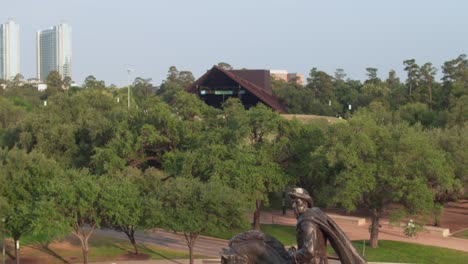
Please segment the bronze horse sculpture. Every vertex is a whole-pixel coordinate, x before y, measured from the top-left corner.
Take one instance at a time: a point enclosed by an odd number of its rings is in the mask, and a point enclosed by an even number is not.
[[[251,230],[240,234],[232,238],[229,242],[229,248],[224,250],[221,254],[221,263],[226,264],[284,264],[288,263],[301,264],[328,264],[327,247],[327,242],[329,242],[338,256],[342,264],[363,264],[367,263],[358,253],[344,232],[331,218],[318,208],[313,206],[313,201],[308,192],[302,188],[295,188],[288,193],[292,201],[295,215],[298,221],[296,227],[296,237],[298,250],[293,247],[286,251],[283,244],[271,236],[258,231]]]
[[[223,249],[221,256],[221,264],[278,264],[291,263],[291,259],[283,244],[270,235],[254,230],[250,230],[237,235],[230,240],[228,249]]]
[[[283,244],[273,237],[258,231],[250,230],[234,236],[229,242],[229,249],[224,249],[221,253],[221,263],[226,264],[278,264],[295,263]],[[309,213],[313,216],[316,222],[326,235],[327,240],[328,240],[338,256],[342,264],[362,264],[367,263],[359,254],[354,247],[351,242],[335,222],[320,210],[311,210]]]

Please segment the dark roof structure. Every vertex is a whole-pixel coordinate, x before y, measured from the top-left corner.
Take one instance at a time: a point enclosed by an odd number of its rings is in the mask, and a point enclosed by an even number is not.
[[[189,87],[185,89],[187,92],[196,93],[199,98],[203,100],[209,105],[220,108],[223,102],[229,98],[239,98],[247,110],[260,102],[280,113],[287,113],[286,109],[272,93],[270,78],[270,74],[268,70],[226,70],[218,66],[214,66],[209,70]]]

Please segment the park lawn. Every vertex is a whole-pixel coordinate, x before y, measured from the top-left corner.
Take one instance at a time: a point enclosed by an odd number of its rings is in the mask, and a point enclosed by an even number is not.
[[[100,235],[94,235],[90,239],[90,244],[89,259],[91,262],[96,261],[134,260],[157,259],[188,259],[188,251],[178,251],[147,244],[138,243],[140,255],[136,256],[132,254],[134,248],[129,241],[121,239],[108,237]],[[82,254],[80,242],[73,236],[69,236],[62,240],[47,245],[39,244],[33,244],[25,245],[21,247],[20,257],[21,263],[27,264],[30,263],[44,263],[57,264],[66,262],[73,263],[78,263],[82,262]],[[13,255],[12,243],[7,243],[7,255]],[[201,258],[204,256],[195,255],[195,258]]]
[[[463,264],[468,263],[468,253],[460,251],[436,247],[417,244],[395,241],[379,240],[379,247],[375,249],[370,247],[369,241],[366,241],[364,256],[365,259],[370,262],[383,262],[406,263],[458,263]],[[287,247],[289,247],[296,244],[296,231],[294,226],[270,225],[260,225],[263,232],[271,235],[277,239]],[[233,236],[243,231],[241,230],[229,230],[231,231],[220,234],[211,234],[211,236],[225,239],[229,239]],[[361,255],[363,252],[363,241],[353,241],[354,246]],[[329,245],[328,250],[329,253],[333,253],[333,249]]]
[[[296,245],[295,230],[295,226],[287,226],[271,224],[261,224],[261,228],[262,232],[269,234],[277,239],[285,245]],[[203,235],[217,238],[229,240],[234,236],[248,230],[238,229],[231,229],[221,232],[207,232],[203,233]]]
[[[303,123],[310,123],[319,121],[324,122],[326,122],[331,124],[335,124],[341,122],[345,122],[345,120],[340,118],[325,116],[314,115],[296,114],[281,114],[282,117],[288,120],[293,120],[295,119]]]
[[[468,229],[466,229],[461,231],[454,233],[456,234],[451,235],[454,237],[465,239],[468,239]]]
[[[408,263],[441,263],[463,264],[468,263],[468,253],[450,249],[403,242],[383,240],[379,240],[379,248],[374,249],[369,246],[369,241],[366,242],[364,258],[368,261],[375,262],[385,262]],[[363,245],[362,241],[352,241],[358,252],[362,253]]]

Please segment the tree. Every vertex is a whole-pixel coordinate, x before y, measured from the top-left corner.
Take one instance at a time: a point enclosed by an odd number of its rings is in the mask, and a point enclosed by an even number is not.
[[[347,75],[344,70],[344,69],[339,68],[337,69],[336,70],[334,76],[335,81],[344,81]]]
[[[277,138],[270,138],[278,131],[278,127],[281,117],[263,105],[260,104],[246,112],[246,127],[248,128],[246,136],[250,144],[241,143],[230,148],[229,152],[225,157],[224,162],[217,163],[213,169],[213,178],[221,181],[231,187],[246,193],[252,194],[250,198],[255,201],[255,209],[253,221],[255,229],[260,230],[260,212],[262,203],[268,203],[268,194],[274,192],[282,190],[288,180],[285,176],[275,157],[275,148],[278,143]]]
[[[103,209],[103,216],[105,225],[125,234],[133,245],[136,255],[140,254],[139,253],[135,237],[135,230],[143,228],[149,228],[160,227],[162,220],[162,206],[159,197],[162,175],[157,171],[149,169],[143,173],[139,170],[134,168],[128,168],[120,175],[106,175],[101,180],[103,190],[101,201]]]
[[[421,82],[421,86],[420,91],[418,91],[420,94],[421,102],[427,103],[430,109],[432,109],[433,105],[433,93],[435,82],[435,74],[437,73],[437,69],[431,64],[433,63],[425,63],[420,69]]]
[[[390,91],[389,98],[389,102],[392,109],[397,109],[402,105],[404,105],[407,101],[407,93],[404,86],[396,75],[396,74],[395,70],[390,70],[388,76],[388,77],[385,82]]]
[[[220,62],[216,65],[219,67],[225,70],[233,70],[233,67],[229,64],[224,62]]]
[[[361,110],[346,123],[340,123],[333,127],[329,135],[329,140],[321,150],[327,159],[328,165],[332,171],[330,185],[323,188],[321,197],[332,197],[329,204],[340,204],[350,211],[355,210],[357,206],[363,206],[371,212],[372,216],[371,234],[370,238],[372,247],[378,247],[379,220],[384,210],[390,210],[389,205],[396,202],[401,205],[400,212],[429,214],[435,206],[435,189],[446,190],[453,190],[458,184],[448,163],[443,152],[432,144],[430,138],[417,126],[411,127],[403,123],[395,123],[391,115],[381,106],[374,104],[367,110]]]
[[[409,59],[411,60],[405,60],[403,63],[405,66],[404,70],[407,71],[407,78],[406,83],[410,100],[413,100],[414,96],[413,95],[413,91],[419,86],[420,80],[420,69],[418,65],[416,63],[414,59]]]
[[[443,90],[441,104],[446,108],[453,106],[455,99],[464,95],[468,95],[468,59],[466,54],[462,54],[455,59],[445,62],[442,67],[443,77],[442,76],[443,84],[442,86]]]
[[[72,84],[72,80],[70,76],[65,76],[63,80],[63,85],[64,89],[68,90],[71,86]]]
[[[47,87],[46,93],[48,97],[59,92],[63,91],[63,83],[62,78],[59,72],[57,71],[51,71],[47,77],[46,81]]]
[[[379,79],[377,75],[378,69],[376,68],[366,68],[368,78],[365,82],[365,84],[371,83],[372,84],[376,84],[376,85],[381,83],[380,77]]]
[[[157,94],[163,97],[166,102],[171,102],[173,98],[176,93],[181,91],[188,87],[193,83],[195,79],[193,75],[190,71],[181,71],[179,72],[175,66],[171,66],[168,71],[167,77],[165,81],[161,84],[160,88],[157,92]]]
[[[105,210],[110,208],[103,206],[102,195],[106,190],[102,186],[96,176],[90,174],[86,171],[69,170],[64,177],[57,179],[54,185],[58,187],[55,194],[56,200],[56,207],[63,220],[73,231],[72,234],[80,240],[82,251],[84,264],[88,264],[89,246],[89,239],[97,227],[99,227],[103,220],[103,216],[111,214]],[[106,185],[106,188],[111,189],[113,186]],[[104,181],[105,184],[109,183]]]
[[[418,103],[410,103],[403,106],[399,108],[397,112],[400,117],[405,121],[412,125],[419,123],[426,127],[434,126],[435,117],[434,113],[430,110],[427,104],[416,102]]]
[[[64,167],[87,168],[91,167],[91,158],[94,154],[97,147],[101,147],[111,140],[114,129],[114,124],[125,114],[123,106],[116,104],[109,92],[101,90],[88,89],[79,93],[71,95],[60,93],[50,97],[47,107],[41,107],[41,111],[35,111],[31,114],[13,130],[11,131],[16,139],[16,145],[29,151],[35,149],[54,159]]]
[[[333,100],[335,96],[334,94],[333,79],[330,75],[322,71],[317,70],[317,68],[313,68],[310,72],[310,74],[307,80],[308,83],[306,87],[314,92],[314,98],[319,101],[323,103],[328,103],[329,100]]]
[[[466,126],[466,125],[468,121],[468,95],[464,95],[454,100],[453,105],[450,109],[449,116],[448,124],[450,127],[457,126]]]
[[[117,171],[129,166],[144,169],[151,167],[162,169],[163,157],[167,152],[175,150],[186,150],[195,144],[200,136],[202,135],[198,133],[202,126],[202,122],[196,120],[195,115],[204,111],[193,107],[207,107],[202,102],[186,93],[181,93],[182,97],[177,94],[174,98],[175,105],[180,107],[171,107],[167,104],[157,97],[151,97],[144,101],[139,109],[135,109],[129,112],[125,112],[126,116],[114,122],[113,135],[105,145],[95,148],[95,153],[92,158],[92,164],[98,174]]]
[[[176,178],[168,181],[163,188],[164,223],[166,227],[176,232],[182,232],[189,250],[190,264],[194,264],[193,253],[193,249],[196,241],[200,234],[204,232],[214,232],[232,229],[233,228],[246,227],[244,211],[246,204],[243,198],[243,194],[217,182],[211,182],[203,183],[196,179],[184,178]]]
[[[3,215],[5,218],[5,230],[10,234],[13,239],[15,247],[15,255],[16,263],[19,264],[19,258],[20,254],[18,246],[20,240],[26,233],[40,242],[47,242],[52,240],[57,236],[65,233],[65,228],[59,216],[54,208],[54,200],[53,191],[55,187],[53,183],[54,178],[62,175],[63,171],[55,161],[48,159],[42,154],[35,152],[27,153],[23,150],[14,148],[9,151],[6,149],[0,149],[0,186],[0,197],[2,197],[4,210]]]
[[[104,89],[105,87],[105,82],[102,80],[98,80],[92,75],[90,75],[85,78],[85,79],[82,87],[86,89]]]
[[[135,79],[133,83],[133,92],[134,96],[138,99],[139,102],[144,99],[150,96],[155,94],[155,88],[151,83],[152,79],[150,78],[145,79],[140,77],[135,78]]]

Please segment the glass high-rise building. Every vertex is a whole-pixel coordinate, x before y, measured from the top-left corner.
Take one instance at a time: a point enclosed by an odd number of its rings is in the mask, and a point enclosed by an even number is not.
[[[9,80],[13,79],[16,75],[20,73],[20,46],[19,25],[14,22],[13,19],[9,18],[7,23],[0,25],[0,79]]]
[[[50,72],[57,71],[61,74],[62,78],[67,77],[72,77],[72,30],[71,26],[65,23],[61,23],[61,24],[50,29],[44,30],[37,32],[37,78],[42,81],[45,81]]]

